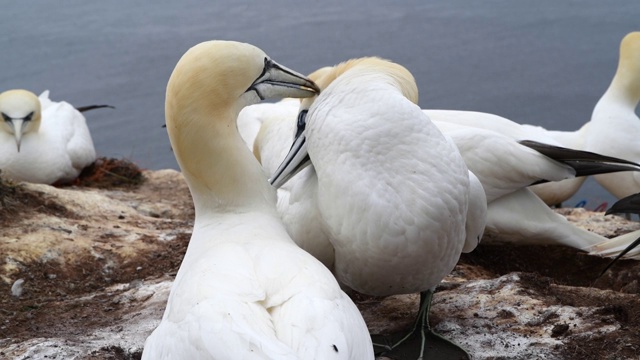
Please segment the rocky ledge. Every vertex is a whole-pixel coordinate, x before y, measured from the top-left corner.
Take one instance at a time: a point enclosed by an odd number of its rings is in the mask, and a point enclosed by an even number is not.
[[[43,185],[0,183],[0,359],[138,359],[146,337],[158,323],[162,315],[171,284],[189,240],[194,214],[188,189],[180,173],[172,170],[144,172],[145,181],[140,185],[97,188],[82,185],[60,188]],[[597,277],[609,260],[589,256],[576,250],[558,246],[520,246],[513,244],[492,245],[482,244],[477,250],[464,256],[452,274],[437,289],[429,320],[437,331],[461,344],[477,359],[637,359],[640,353],[640,288],[638,284],[640,265],[635,261],[621,261],[602,277]],[[383,333],[409,327],[417,309],[418,295],[395,296],[382,299],[354,295],[372,333]],[[620,218],[578,209],[560,209],[575,224],[608,237],[639,228],[638,224]]]

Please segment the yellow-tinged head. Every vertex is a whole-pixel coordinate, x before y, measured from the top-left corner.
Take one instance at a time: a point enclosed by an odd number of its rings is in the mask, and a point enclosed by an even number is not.
[[[31,92],[26,90],[17,89],[15,90],[10,90],[0,93],[0,113],[2,117],[2,123],[0,129],[10,134],[14,135],[18,152],[20,151],[21,141],[24,135],[33,132],[37,132],[40,126],[41,120],[41,105],[37,96]]]
[[[317,84],[320,89],[324,90],[337,78],[341,75],[352,69],[369,70],[372,74],[377,73],[383,75],[409,100],[417,105],[419,98],[418,87],[412,74],[403,66],[388,60],[376,57],[365,57],[348,60],[332,67],[323,67],[310,74],[309,77]],[[316,97],[311,97],[302,100],[301,110],[308,109]]]
[[[612,87],[618,96],[623,98],[630,102],[634,107],[640,100],[640,32],[631,32],[622,39],[620,46],[620,54],[617,72],[612,82]]]
[[[640,32],[631,32],[624,37],[621,42],[620,47],[620,62],[625,64],[625,67],[633,68],[637,69],[640,68]]]
[[[197,208],[216,206],[212,202],[229,206],[260,202],[260,198],[271,197],[270,189],[261,168],[246,147],[237,130],[236,119],[242,108],[268,98],[294,97],[298,98],[312,96],[320,91],[313,82],[302,75],[283,66],[270,59],[262,50],[250,44],[227,41],[209,41],[197,45],[188,50],[178,62],[168,82],[165,107],[167,128],[173,149],[179,164],[189,183]],[[200,200],[208,197],[207,204],[198,205]]]

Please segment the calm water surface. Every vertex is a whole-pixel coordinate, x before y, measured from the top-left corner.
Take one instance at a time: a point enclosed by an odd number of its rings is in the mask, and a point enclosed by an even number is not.
[[[49,88],[53,100],[65,100],[77,106],[98,103],[112,104],[118,109],[91,112],[87,118],[99,156],[128,157],[147,169],[177,168],[163,124],[164,88],[174,65],[186,49],[199,42],[212,39],[228,39],[249,42],[260,47],[282,64],[304,73],[354,57],[375,55],[391,59],[406,66],[416,77],[420,90],[420,103],[423,108],[465,109],[496,113],[522,123],[529,123],[560,130],[575,130],[588,120],[594,105],[609,84],[616,67],[619,42],[626,33],[640,29],[640,1],[562,1],[547,0],[516,2],[511,0],[461,1],[405,1],[398,3],[376,0],[354,4],[341,1],[304,2],[284,1],[259,2],[229,1],[129,1],[119,0],[92,2],[79,0],[55,1],[38,0],[7,2],[0,17],[0,89],[25,88],[38,93]],[[589,181],[569,205],[586,198],[588,209],[613,199],[593,181]]]

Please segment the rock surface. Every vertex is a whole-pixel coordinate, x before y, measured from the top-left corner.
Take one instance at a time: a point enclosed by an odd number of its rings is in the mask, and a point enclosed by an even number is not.
[[[188,243],[194,214],[188,189],[180,173],[170,170],[143,173],[147,179],[141,186],[104,189],[81,187],[58,188],[34,184],[0,185],[0,359],[138,359],[146,337],[158,323],[162,315],[171,284]],[[640,265],[635,261],[622,261],[600,279],[595,280],[608,261],[560,246],[483,245],[472,253],[464,255],[455,270],[438,288],[430,314],[431,323],[437,331],[462,345],[477,359],[636,359],[640,354],[640,288],[638,284]],[[356,295],[355,299],[373,333],[384,333],[409,327],[417,309],[418,295],[395,296],[382,299]],[[637,223],[580,209],[560,209],[576,225],[609,237],[640,228]]]

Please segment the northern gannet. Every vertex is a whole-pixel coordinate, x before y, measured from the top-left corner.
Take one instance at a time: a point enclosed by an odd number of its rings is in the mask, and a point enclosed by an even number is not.
[[[594,108],[585,142],[585,150],[626,159],[636,162],[640,161],[640,146],[638,142],[640,135],[640,119],[635,112],[640,100],[640,32],[633,32],[626,35],[621,41],[618,67],[610,85]],[[640,173],[634,172],[619,173],[594,176],[595,180],[617,198],[622,198],[632,194],[640,192]]]
[[[191,191],[195,207],[195,219],[192,237],[172,288],[162,321],[146,341],[142,359],[373,359],[373,349],[366,325],[355,305],[340,288],[333,276],[322,264],[297,246],[286,232],[275,210],[276,195],[260,165],[247,148],[236,127],[236,120],[243,107],[267,98],[311,96],[319,91],[315,84],[301,75],[274,62],[263,51],[249,44],[224,41],[208,41],[192,47],[179,60],[168,82],[165,105],[167,129],[174,153]]]
[[[378,296],[421,292],[421,307],[411,335],[381,348],[388,356],[397,351],[413,352],[416,358],[423,356],[429,341],[434,341],[427,319],[432,290],[455,266],[463,249],[470,250],[476,246],[484,228],[484,218],[468,225],[469,207],[472,203],[486,209],[486,201],[481,185],[470,174],[455,145],[438,130],[416,104],[418,90],[412,75],[403,66],[378,58],[362,58],[348,61],[336,66],[317,81],[323,92],[312,102],[303,99],[294,146],[271,180],[278,187],[306,162],[306,153],[314,166],[303,169],[301,181],[295,181],[290,190],[291,204],[296,205],[301,192],[312,197],[311,208],[313,221],[308,225],[320,239],[325,234],[334,251],[332,270],[340,282],[361,293]],[[267,137],[261,128],[258,138],[262,141]],[[471,194],[481,196],[479,201],[470,201]],[[256,150],[265,144],[255,144]],[[475,181],[475,186],[471,188],[470,181]],[[471,237],[467,230],[476,232]]]
[[[54,102],[48,99],[48,90],[38,97],[28,90],[9,90],[0,94],[0,112],[2,116],[2,124],[0,128],[0,168],[2,175],[17,181],[23,181],[47,184],[61,184],[73,181],[83,168],[95,161],[96,154],[90,133],[83,115],[71,105],[66,102]]]

